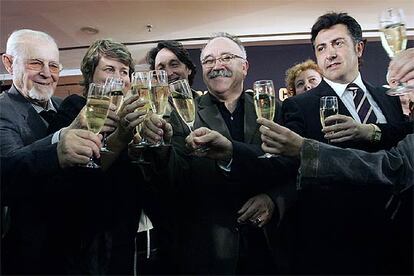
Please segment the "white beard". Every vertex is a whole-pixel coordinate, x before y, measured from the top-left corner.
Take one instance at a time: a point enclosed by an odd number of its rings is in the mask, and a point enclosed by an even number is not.
[[[39,91],[34,85],[28,92],[28,97],[33,100],[42,102],[49,101],[51,98],[53,94],[53,89],[48,89],[43,91]]]

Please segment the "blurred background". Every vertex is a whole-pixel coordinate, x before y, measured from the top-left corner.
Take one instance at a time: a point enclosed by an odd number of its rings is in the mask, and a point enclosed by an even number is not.
[[[152,0],[79,0],[75,1],[63,0],[0,0],[0,53],[4,53],[8,36],[16,29],[27,28],[44,31],[54,37],[60,49],[60,57],[63,68],[56,95],[63,97],[81,91],[79,65],[84,54],[92,42],[101,38],[111,38],[127,45],[137,64],[145,63],[145,54],[161,40],[168,39],[181,41],[189,50],[193,60],[198,65],[198,72],[194,84],[196,90],[206,90],[201,77],[201,68],[199,60],[200,49],[211,34],[224,31],[239,36],[246,47],[250,68],[245,84],[246,89],[251,88],[253,81],[260,79],[272,79],[278,89],[284,86],[284,75],[287,68],[308,58],[315,59],[310,42],[310,28],[319,16],[330,11],[347,12],[361,24],[364,37],[368,42],[363,58],[364,64],[361,70],[365,79],[375,85],[385,84],[385,74],[389,59],[381,45],[378,28],[378,18],[380,13],[390,7],[396,7],[404,9],[408,40],[408,47],[414,47],[414,0],[408,0],[283,0],[209,0]],[[0,81],[3,81],[2,90],[10,84],[10,77],[1,64],[0,69]]]

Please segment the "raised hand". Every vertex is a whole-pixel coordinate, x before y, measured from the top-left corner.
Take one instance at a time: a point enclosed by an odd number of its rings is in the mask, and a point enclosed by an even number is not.
[[[304,138],[292,131],[287,128],[280,125],[272,121],[262,118],[258,118],[257,122],[262,125],[259,129],[261,133],[262,144],[262,148],[266,153],[275,154],[279,154],[287,156],[299,156],[301,148],[303,144]]]
[[[368,124],[362,124],[357,122],[351,117],[343,115],[337,114],[339,115],[332,115],[325,119],[325,126],[321,131],[325,133],[324,137],[333,143],[337,143],[342,142],[354,140],[354,141],[361,140],[370,141],[372,136],[375,129],[372,125]]]
[[[119,118],[117,126],[117,130],[116,135],[117,133],[118,138],[128,143],[133,139],[133,132],[136,127],[143,122],[147,113],[146,109],[144,107],[147,103],[147,101],[143,101],[139,100],[139,95],[134,95],[127,98],[124,102],[118,114]]]
[[[170,141],[172,137],[173,133],[173,130],[171,124],[166,121],[159,116],[155,114],[151,114],[145,118],[143,125],[142,130],[141,130],[143,138],[147,139],[150,143],[155,144],[161,141],[163,137],[164,141]]]
[[[65,133],[61,133],[61,137],[59,141],[57,147],[57,153],[60,166],[62,168],[70,167],[80,165],[87,164],[91,156],[100,157],[101,138],[100,135],[96,135],[90,131],[86,130],[78,129],[68,129]]]
[[[232,157],[233,153],[233,146],[230,140],[229,140],[217,131],[211,130],[205,127],[202,127],[195,130],[188,135],[186,139],[186,146],[193,155],[200,157],[205,157],[210,158],[216,160],[226,161],[230,161]],[[204,146],[207,150],[197,150]]]

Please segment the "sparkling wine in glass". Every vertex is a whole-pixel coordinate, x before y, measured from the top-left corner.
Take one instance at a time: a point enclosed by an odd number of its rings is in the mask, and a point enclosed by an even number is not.
[[[132,95],[138,95],[140,100],[147,101],[146,105],[143,108],[148,112],[152,111],[151,96],[151,92],[150,94],[151,86],[150,75],[148,71],[141,71],[139,72],[134,72],[132,75],[132,87],[131,91]],[[151,145],[146,139],[142,137],[140,142],[136,144],[133,144],[134,147],[141,148]],[[141,133],[142,125],[143,124],[139,124],[136,128],[136,132],[139,134]]]
[[[122,78],[108,77],[105,81],[105,84],[108,90],[109,90],[110,102],[116,106],[116,111],[114,112],[118,113],[122,107],[124,96],[125,84]],[[106,132],[102,132],[103,138],[103,145],[100,150],[102,152],[110,152],[107,147],[107,139],[108,133]]]
[[[119,78],[108,77],[106,80],[106,85],[108,85],[110,90],[110,94],[111,104],[114,104],[116,107],[116,112],[117,114],[120,110],[122,106],[124,98],[125,83],[124,83],[123,79]]]
[[[276,106],[275,99],[276,101],[275,94],[274,86],[272,80],[261,80],[254,82],[253,86],[254,94],[254,104],[256,112],[258,118],[264,118],[270,120],[274,120],[275,110],[275,104]],[[275,157],[275,155],[269,153],[265,153],[265,154],[257,158],[268,158]]]
[[[190,132],[194,131],[195,111],[195,105],[192,91],[187,80],[186,79],[183,79],[172,82],[170,85],[170,93],[174,109],[176,110],[182,120],[188,127]],[[210,149],[205,145],[196,149],[195,152],[205,152]]]
[[[166,110],[168,104],[169,90],[168,79],[167,74],[165,70],[154,70],[149,72],[150,76],[151,84],[150,86],[151,90],[151,95],[152,111],[156,114],[161,117],[163,116]],[[164,143],[163,137],[161,137],[161,141],[159,143],[151,145],[156,147],[162,145],[168,145]]]
[[[195,119],[195,106],[191,89],[186,79],[184,79],[175,81],[170,84],[170,92],[173,104],[175,109],[184,123],[188,126],[190,132],[193,131],[193,127]]]
[[[107,86],[99,84],[91,83],[89,87],[87,99],[85,116],[88,129],[92,132],[96,134],[100,132],[104,125],[106,119],[108,115],[110,103],[111,102],[109,90]],[[85,166],[89,168],[100,168],[100,166],[94,162],[92,156],[89,161]]]
[[[327,125],[325,123],[325,119],[330,116],[339,114],[338,113],[338,100],[336,96],[324,96],[320,98],[320,119],[322,127],[328,126],[336,123],[334,123]]]
[[[381,42],[383,47],[391,59],[397,54],[402,51],[406,49],[407,43],[406,27],[405,26],[403,10],[396,8],[389,8],[382,12],[379,19],[380,27],[380,32]],[[396,87],[389,89],[386,93],[392,96],[398,96],[414,92],[414,86],[409,86],[404,83],[399,83]],[[388,88],[390,86],[384,86]]]

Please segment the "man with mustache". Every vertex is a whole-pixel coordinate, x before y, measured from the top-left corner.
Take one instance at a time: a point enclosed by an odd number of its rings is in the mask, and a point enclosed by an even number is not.
[[[10,214],[10,223],[6,232],[2,232],[1,253],[1,274],[63,274],[67,272],[65,265],[70,251],[72,239],[66,223],[68,209],[64,208],[64,202],[74,202],[67,193],[70,189],[59,180],[59,176],[67,169],[87,163],[92,155],[99,157],[100,140],[98,136],[87,130],[66,128],[49,136],[47,130],[50,120],[60,103],[59,99],[52,96],[56,88],[61,67],[59,60],[59,50],[53,38],[42,32],[25,29],[13,32],[7,41],[6,52],[2,57],[3,64],[13,78],[13,84],[10,90],[0,95],[0,145],[2,184],[2,207],[6,206]]]
[[[178,221],[178,261],[181,273],[224,274],[273,274],[277,272],[265,234],[264,225],[270,222],[272,216],[277,220],[279,210],[275,207],[276,197],[269,181],[262,181],[261,175],[257,176],[257,183],[240,178],[229,178],[228,173],[230,162],[218,162],[211,157],[208,148],[191,150],[185,140],[189,133],[188,128],[175,111],[172,111],[170,124],[154,116],[144,122],[143,134],[149,141],[156,142],[163,136],[166,142],[171,139],[172,147],[154,150],[154,164],[160,174],[164,172],[169,178],[171,197],[175,198],[177,204],[175,213]],[[230,140],[235,142],[259,145],[260,142],[252,96],[245,94],[243,84],[249,66],[245,49],[237,38],[225,33],[220,33],[210,39],[202,50],[200,58],[202,65],[204,81],[208,88],[208,93],[195,99],[196,111],[195,128],[211,129]],[[204,155],[200,157],[192,155]]]
[[[318,18],[311,31],[311,39],[318,65],[322,69],[323,79],[320,85],[304,94],[285,100],[282,107],[284,125],[302,136],[341,147],[357,148],[367,151],[375,151],[392,147],[408,133],[412,130],[412,125],[406,125],[398,98],[386,96],[384,88],[375,88],[363,79],[359,71],[359,67],[364,48],[361,27],[355,19],[345,13],[328,13]],[[353,185],[321,185],[299,186],[297,248],[294,267],[297,273],[310,274],[336,274],[340,273],[351,274],[375,274],[386,273],[389,260],[385,258],[388,253],[387,246],[388,241],[386,231],[389,222],[383,211],[390,194],[388,187],[367,187],[354,182]],[[322,129],[319,112],[319,104],[321,96],[337,96],[339,105],[339,115],[329,116],[330,122],[337,121],[328,131]]]

